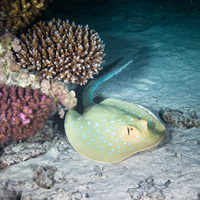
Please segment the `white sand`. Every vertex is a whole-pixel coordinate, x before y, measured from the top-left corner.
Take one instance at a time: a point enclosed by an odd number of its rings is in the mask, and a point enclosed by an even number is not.
[[[62,13],[51,13],[56,17],[69,18],[80,24],[89,24],[89,27],[96,30],[106,45],[105,52],[106,52],[104,68],[108,69],[112,65],[112,70],[133,59],[133,63],[116,76],[100,85],[95,92],[93,96],[111,97],[137,103],[149,109],[158,117],[161,109],[166,107],[179,110],[196,109],[199,116],[200,106],[200,6],[195,0],[182,2],[176,4],[171,1],[161,1],[111,0],[93,7],[85,6],[77,6],[72,17]],[[80,199],[103,200],[113,200],[150,199],[159,200],[163,199],[170,200],[195,200],[200,199],[200,129],[195,127],[190,129],[178,128],[171,128],[166,123],[166,137],[157,147],[132,155],[122,162],[114,164],[96,162],[83,157],[74,150],[67,141],[67,137],[62,133],[51,141],[37,146],[26,148],[22,151],[32,152],[35,147],[45,149],[47,153],[42,155],[14,165],[0,171],[0,197],[8,200],[15,190],[21,200],[29,199],[38,200],[43,199],[70,200]],[[43,165],[54,178],[54,183],[51,189],[42,188],[34,181],[37,176],[36,170],[40,170]],[[115,63],[119,58],[119,62]]]

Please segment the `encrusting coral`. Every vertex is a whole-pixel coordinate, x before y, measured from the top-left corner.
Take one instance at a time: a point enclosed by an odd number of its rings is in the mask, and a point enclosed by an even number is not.
[[[43,79],[41,83],[41,91],[48,95],[50,97],[57,101],[57,109],[61,118],[63,118],[66,110],[69,110],[76,106],[77,102],[76,95],[74,91],[69,91],[65,84],[61,82],[53,80],[52,81]]]
[[[33,89],[11,86],[6,86],[0,85],[0,128],[1,126],[0,133],[0,143],[4,143],[10,139],[17,140],[25,138],[29,138],[31,136],[35,135],[39,129],[43,127],[49,115],[53,108],[53,100],[45,94],[38,89],[32,90]]]
[[[106,55],[103,53],[104,49],[104,45],[99,37],[98,33],[93,30],[89,30],[88,25],[84,26],[76,26],[74,22],[70,25],[69,21],[63,22],[54,19],[46,23],[41,21],[33,26],[33,28],[29,29],[27,34],[22,34],[20,42],[22,50],[16,54],[19,61],[19,65],[30,70],[35,70],[42,71],[44,77],[48,79],[55,79],[82,85],[86,83],[88,79],[93,78],[93,75],[98,74],[98,71],[103,68],[99,65],[103,62],[102,58]]]
[[[6,28],[15,30],[20,29],[20,28],[25,26],[31,22],[35,17],[41,13],[41,11],[45,9],[52,0],[2,0],[1,4],[0,2],[0,7],[2,11],[3,11],[5,15],[1,20],[3,20],[6,25]]]

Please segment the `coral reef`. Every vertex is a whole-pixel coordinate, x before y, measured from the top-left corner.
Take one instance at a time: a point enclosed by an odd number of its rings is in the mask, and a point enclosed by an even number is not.
[[[36,134],[38,130],[42,128],[47,120],[48,117],[53,108],[53,100],[45,94],[41,93],[39,89],[32,90],[28,88],[17,87],[13,86],[6,86],[0,85],[0,128],[1,126],[0,135],[0,143],[4,143],[10,139],[17,140],[30,137]]]
[[[29,87],[32,89],[39,89],[44,93],[54,99],[57,105],[57,110],[58,110],[61,117],[63,117],[66,110],[73,108],[77,103],[77,100],[75,96],[75,92],[73,91],[69,91],[67,86],[62,82],[61,82],[54,80],[44,80],[39,72],[35,73],[36,72],[29,72],[28,69],[24,69],[19,66],[16,61],[16,57],[14,55],[12,50],[15,50],[15,52],[19,52],[21,50],[21,46],[19,44],[19,39],[15,38],[11,40],[10,39],[9,42],[5,42],[8,44],[4,46],[4,53],[2,59],[0,56],[0,84],[7,85],[11,86],[12,85],[20,86],[26,88],[24,87]],[[0,40],[5,41],[9,39],[9,34],[5,34],[0,37]]]
[[[16,54],[19,60],[19,65],[30,70],[35,70],[42,71],[44,77],[48,79],[55,79],[82,85],[86,83],[89,78],[93,78],[93,75],[97,74],[100,69],[102,69],[100,65],[103,61],[102,58],[106,55],[103,53],[104,45],[99,37],[98,33],[93,30],[89,30],[88,24],[84,27],[79,25],[77,27],[74,22],[70,25],[69,21],[63,22],[54,19],[48,22],[40,22],[34,25],[32,29],[29,29],[27,34],[22,34],[20,42],[22,50]]]
[[[162,119],[169,125],[173,127],[179,128],[181,127],[190,128],[195,127],[199,127],[200,125],[200,124],[196,111],[192,109],[193,110],[186,111],[182,111],[170,109],[166,109],[162,111],[161,114]]]
[[[0,7],[4,14],[3,18],[2,16],[0,20],[1,21],[3,21],[6,26],[9,30],[16,30],[21,28],[25,26],[35,19],[35,17],[41,13],[41,11],[45,9],[52,0],[2,0],[1,4],[0,2]]]

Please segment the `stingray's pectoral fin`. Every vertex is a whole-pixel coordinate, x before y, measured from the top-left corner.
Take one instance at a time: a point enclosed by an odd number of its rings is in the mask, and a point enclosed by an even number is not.
[[[64,123],[65,129],[66,131],[66,127],[70,125],[76,121],[76,120],[81,118],[81,115],[79,113],[72,109],[73,110],[68,111],[68,112],[65,117],[65,122]]]

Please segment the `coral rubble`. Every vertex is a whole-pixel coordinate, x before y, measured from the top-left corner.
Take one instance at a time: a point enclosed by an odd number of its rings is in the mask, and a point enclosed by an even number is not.
[[[43,127],[49,115],[52,110],[53,100],[45,94],[41,93],[39,89],[31,90],[33,89],[11,86],[6,86],[0,85],[0,128],[1,126],[0,135],[0,143],[4,143],[10,139],[17,140],[25,138],[29,138],[31,136],[35,135],[39,129]]]
[[[82,85],[86,83],[89,78],[93,78],[93,75],[98,73],[99,70],[102,69],[100,65],[103,61],[102,58],[106,55],[103,53],[104,49],[104,45],[99,37],[98,33],[93,30],[89,29],[88,25],[84,26],[76,26],[74,22],[70,25],[69,21],[63,22],[60,20],[54,20],[47,22],[40,22],[34,25],[32,29],[29,29],[27,34],[21,34],[21,44],[22,50],[17,53],[17,56],[19,60],[19,65],[30,70],[35,70],[42,71],[44,77],[48,79],[55,79]]]
[[[165,109],[162,114],[162,116],[161,116],[166,123],[171,126],[174,127],[178,128],[183,127],[187,128],[198,127],[200,126],[200,123],[198,117],[196,113],[197,112],[193,110],[187,111],[182,111],[170,109]]]
[[[32,21],[33,21],[35,17],[41,13],[41,11],[45,9],[52,0],[2,0],[0,7],[4,14],[4,18],[3,16],[1,20],[6,21],[6,26],[7,28],[12,30],[12,29],[16,30],[27,25],[28,24]]]

